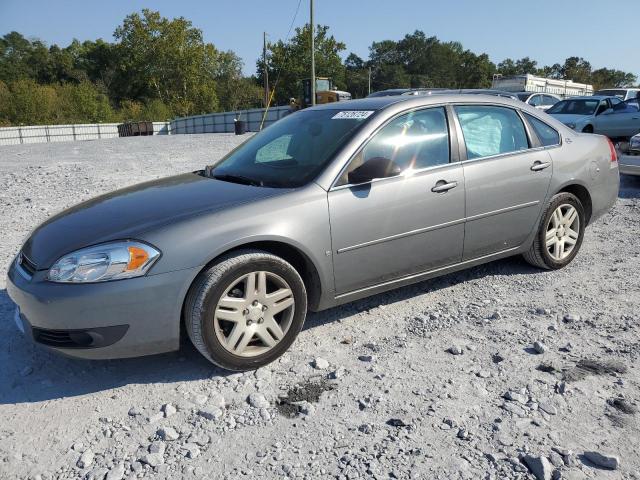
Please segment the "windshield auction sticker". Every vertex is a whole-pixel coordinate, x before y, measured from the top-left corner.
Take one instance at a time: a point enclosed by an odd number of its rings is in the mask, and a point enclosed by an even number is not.
[[[354,119],[359,120],[368,118],[375,111],[357,111],[341,111],[332,117],[332,119]]]

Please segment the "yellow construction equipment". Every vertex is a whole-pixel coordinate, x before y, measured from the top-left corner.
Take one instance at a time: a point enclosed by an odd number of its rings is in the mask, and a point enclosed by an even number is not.
[[[352,95],[348,92],[335,89],[335,88],[331,79],[326,77],[316,77],[316,104],[323,104],[341,101],[351,100]],[[291,98],[290,103],[291,107],[295,109],[299,109],[308,107],[312,105],[311,90],[311,79],[307,78],[302,80],[302,97],[298,99]]]

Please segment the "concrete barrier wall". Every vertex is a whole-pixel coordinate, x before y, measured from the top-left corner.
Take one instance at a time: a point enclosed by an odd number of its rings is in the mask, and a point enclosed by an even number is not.
[[[0,128],[0,145],[10,145],[36,143],[88,140],[118,137],[117,123],[95,124],[55,125],[8,127]],[[154,128],[154,135],[212,133],[233,133],[236,118],[245,122],[247,131],[255,132],[259,131],[264,115],[264,109],[252,109],[233,112],[226,112],[179,118],[168,122],[153,122]],[[267,127],[290,113],[289,106],[271,107],[267,112],[263,127]]]
[[[234,133],[234,121],[236,118],[245,122],[247,131],[256,132],[260,130],[260,126],[264,115],[264,109],[252,109],[233,112],[226,112],[179,118],[171,121],[170,130],[172,134],[222,133]],[[268,110],[263,127],[266,127],[271,124],[289,114],[290,110],[288,106],[282,106],[280,107],[273,107]]]
[[[50,125],[36,126],[5,127],[0,128],[0,145],[7,145],[70,141],[83,140],[89,140],[118,137],[117,123],[105,123],[101,124]],[[169,134],[169,122],[153,122],[154,128],[154,135],[164,135]]]

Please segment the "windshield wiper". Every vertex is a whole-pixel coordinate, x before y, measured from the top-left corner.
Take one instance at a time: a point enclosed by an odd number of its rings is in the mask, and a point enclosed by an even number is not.
[[[263,182],[239,175],[227,174],[212,174],[211,177],[218,180],[225,181],[242,184],[261,187],[264,186]]]

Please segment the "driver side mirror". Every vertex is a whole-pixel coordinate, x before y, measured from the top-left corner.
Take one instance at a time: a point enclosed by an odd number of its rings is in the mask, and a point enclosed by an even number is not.
[[[355,185],[365,183],[375,179],[392,177],[400,175],[402,170],[398,165],[391,160],[383,157],[375,157],[370,159],[355,169],[348,173],[348,182]]]

